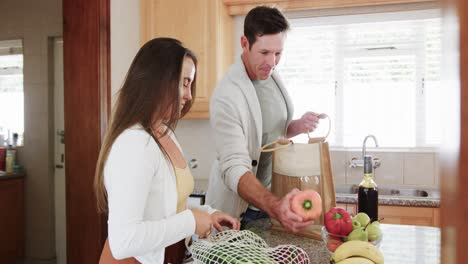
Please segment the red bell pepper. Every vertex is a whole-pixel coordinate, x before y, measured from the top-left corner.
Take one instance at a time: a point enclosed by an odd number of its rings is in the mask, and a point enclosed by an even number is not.
[[[326,228],[329,233],[342,236],[347,236],[351,232],[353,228],[351,215],[345,210],[337,207],[332,207],[325,215],[324,222]]]

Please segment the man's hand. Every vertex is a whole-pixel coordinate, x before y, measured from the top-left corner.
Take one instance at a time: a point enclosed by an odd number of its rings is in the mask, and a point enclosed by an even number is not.
[[[292,120],[288,127],[287,132],[287,137],[290,138],[302,133],[306,133],[314,131],[318,125],[319,119],[323,119],[328,115],[321,113],[323,114],[319,114],[312,112],[305,112],[300,119]]]
[[[311,224],[314,221],[303,221],[303,219],[292,211],[290,205],[291,198],[300,190],[294,189],[281,199],[276,196],[269,190],[264,187],[260,183],[251,172],[247,172],[240,179],[238,187],[238,192],[243,199],[266,212],[272,218],[277,220],[286,228],[294,232],[297,232]]]
[[[292,198],[296,193],[301,192],[296,188],[292,189],[283,199],[279,200],[274,213],[274,217],[282,224],[282,226],[290,230],[295,233],[305,228],[310,225],[314,221],[304,221],[303,218],[296,214],[291,210],[290,203]]]

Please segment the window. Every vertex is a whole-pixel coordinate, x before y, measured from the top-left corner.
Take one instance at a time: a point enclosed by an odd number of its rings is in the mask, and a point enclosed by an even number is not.
[[[371,134],[376,136],[381,147],[401,147],[405,148],[434,147],[440,145],[441,135],[440,105],[438,101],[440,94],[441,23],[437,10],[390,13],[290,19],[292,30],[288,35],[283,56],[278,68],[295,106],[295,118],[299,117],[306,111],[324,112],[330,115],[332,122],[332,129],[329,140],[332,145],[338,147],[360,147],[365,136]],[[325,126],[320,126],[322,130],[316,133],[322,133]]]
[[[2,144],[4,139],[5,144],[13,144],[13,135],[18,133],[18,140],[17,144],[22,145],[24,128],[24,103],[23,80],[23,66],[22,43],[19,39],[14,41],[0,41],[0,144]]]

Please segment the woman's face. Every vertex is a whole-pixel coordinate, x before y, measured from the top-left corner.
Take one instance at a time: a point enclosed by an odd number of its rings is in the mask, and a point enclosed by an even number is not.
[[[181,77],[179,84],[179,91],[180,99],[179,112],[180,114],[183,108],[186,103],[192,100],[191,87],[193,81],[195,76],[195,70],[196,72],[195,66],[193,60],[189,57],[185,56],[183,63]]]

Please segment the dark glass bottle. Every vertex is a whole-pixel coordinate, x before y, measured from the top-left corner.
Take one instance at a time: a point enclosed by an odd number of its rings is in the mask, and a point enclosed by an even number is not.
[[[368,155],[364,155],[364,175],[363,179],[359,185],[358,200],[358,212],[363,212],[367,214],[371,219],[371,221],[378,221],[378,190],[377,185],[374,181],[373,166],[372,160],[372,156]]]

